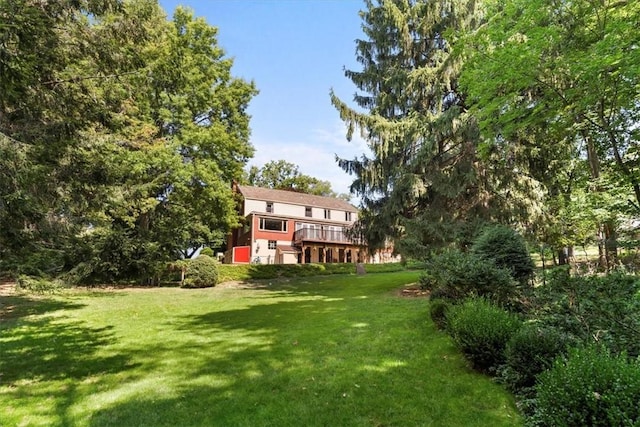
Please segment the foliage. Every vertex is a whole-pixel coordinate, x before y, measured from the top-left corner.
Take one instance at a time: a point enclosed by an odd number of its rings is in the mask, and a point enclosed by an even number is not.
[[[630,360],[624,355],[615,356],[599,347],[590,346],[585,348],[571,350],[566,360],[558,359],[549,371],[543,372],[539,377],[535,414],[532,419],[532,425],[543,426],[576,426],[580,425],[601,426],[639,425],[640,421],[640,409],[637,403],[640,398],[640,363],[636,360]]]
[[[191,288],[199,288],[215,286],[218,282],[219,276],[218,268],[219,264],[218,261],[213,258],[206,255],[201,255],[196,258],[188,260],[186,264],[184,281],[181,284],[182,287]]]
[[[193,248],[221,241],[238,220],[230,182],[241,178],[243,167],[253,152],[249,139],[247,105],[256,92],[254,85],[231,76],[231,63],[217,43],[217,29],[179,7],[170,21],[154,0],[71,2],[18,1],[0,3],[1,50],[0,66],[3,76],[0,93],[0,192],[0,253],[4,267],[13,268],[32,255],[52,250],[61,254],[62,263],[54,263],[56,272],[66,272],[81,262],[89,265],[95,280],[124,277],[149,281],[167,261],[191,254]]]
[[[636,50],[638,39],[634,26],[640,17],[640,7],[637,2],[594,2],[590,0],[559,2],[552,0],[512,0],[505,2],[487,1],[489,19],[462,44],[466,62],[459,82],[468,95],[468,102],[484,136],[480,150],[484,157],[492,159],[496,167],[486,173],[498,176],[503,184],[500,194],[511,199],[527,199],[532,201],[525,223],[534,235],[557,249],[568,240],[574,243],[586,240],[584,227],[591,225],[590,236],[597,235],[609,268],[615,263],[616,218],[622,214],[637,216],[640,193],[640,176],[637,163],[638,137],[636,126],[640,112],[638,93],[640,58]],[[581,213],[578,209],[586,201],[589,207]],[[588,224],[596,218],[599,224]]]
[[[518,289],[508,270],[497,267],[494,263],[485,260],[473,254],[452,250],[433,256],[428,262],[424,273],[420,279],[420,283],[423,288],[431,291],[432,298],[443,298],[451,300],[461,300],[468,297],[475,296],[485,297],[503,305],[509,305],[514,303],[518,295]]]
[[[358,230],[372,248],[383,246],[388,238],[394,239],[395,250],[406,256],[422,258],[428,246],[445,245],[453,241],[459,229],[476,218],[488,215],[490,197],[481,174],[475,148],[479,137],[476,121],[467,111],[464,93],[459,90],[458,77],[462,61],[451,54],[456,34],[474,28],[479,23],[480,7],[479,2],[455,1],[398,0],[382,1],[366,0],[366,9],[361,12],[365,38],[356,41],[356,58],[363,70],[345,70],[345,74],[359,90],[354,97],[356,108],[352,108],[335,94],[331,93],[331,101],[348,127],[347,138],[351,139],[356,128],[368,144],[373,156],[351,159],[339,159],[339,166],[355,177],[350,190],[361,198],[363,210],[359,216]]]
[[[471,247],[471,252],[483,259],[494,263],[500,268],[508,270],[514,278],[522,284],[526,284],[533,274],[534,264],[528,250],[525,242],[521,235],[520,235],[510,228],[502,225],[493,225],[485,228],[474,241]]]
[[[16,281],[16,286],[17,290],[30,293],[43,294],[52,294],[57,293],[64,289],[65,285],[61,281],[57,280],[40,277],[36,277],[24,275],[19,275]]]
[[[454,341],[475,369],[487,372],[495,372],[506,361],[505,349],[508,342],[521,326],[521,322],[515,315],[500,308],[483,298],[469,298],[461,304],[452,306],[447,312],[447,327]]]
[[[204,255],[212,257],[216,256],[215,255],[213,249],[210,247],[205,247],[200,251],[200,255]]]
[[[314,263],[312,264],[258,264],[236,265],[225,264],[219,265],[220,282],[269,279],[276,279],[282,277],[307,277],[320,275],[343,274],[355,274],[355,264],[347,263],[334,263],[322,264]],[[399,263],[389,263],[385,264],[365,264],[366,273],[379,273],[405,271],[406,267]]]
[[[248,172],[247,180],[250,185],[267,188],[286,190],[322,196],[335,197],[339,196],[332,190],[330,181],[323,181],[313,177],[300,173],[297,165],[284,160],[272,161],[265,163],[260,169],[253,165]]]
[[[532,315],[545,324],[550,325],[576,337],[584,342],[596,342],[606,347],[615,354],[625,352],[632,356],[638,356],[640,352],[640,281],[637,277],[620,273],[614,273],[604,276],[569,276],[567,269],[559,269],[552,274],[546,285],[536,288],[535,309]]]
[[[568,340],[564,334],[553,328],[541,326],[535,323],[526,323],[514,333],[508,342],[505,349],[505,366],[501,371],[501,378],[513,392],[528,392],[534,385],[539,374],[551,367],[555,359],[567,350]]]
[[[435,299],[431,298],[429,304],[430,316],[435,325],[441,330],[445,330],[447,327],[447,318],[448,312],[451,307],[452,303],[445,299],[437,298]]]

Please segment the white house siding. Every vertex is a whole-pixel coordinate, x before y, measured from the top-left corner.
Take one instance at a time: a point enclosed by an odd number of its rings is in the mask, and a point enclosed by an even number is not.
[[[292,217],[304,217],[305,213],[305,207],[303,206],[274,202],[274,209],[273,213],[278,215],[282,215]]]
[[[262,264],[270,264],[281,263],[275,259],[277,255],[277,249],[268,249],[268,244],[269,240],[265,239],[257,239],[253,245],[252,262],[258,262]],[[275,245],[291,245],[291,241],[279,241],[279,239]],[[284,263],[297,263],[297,258],[294,254],[292,259],[287,258],[288,262]]]
[[[266,205],[265,201],[262,201],[246,199],[244,204],[245,210],[245,214],[249,214],[251,212],[266,212]]]
[[[325,213],[325,208],[312,207],[312,217],[306,217],[306,206],[277,202],[273,202],[273,214],[280,216],[286,216],[296,218],[307,218],[325,221]],[[245,214],[252,212],[259,212],[266,213],[266,201],[260,200],[255,200],[247,199],[245,202]],[[346,217],[346,210],[329,209],[331,218],[327,219],[333,222],[347,222]],[[351,223],[357,220],[357,212],[351,212]]]

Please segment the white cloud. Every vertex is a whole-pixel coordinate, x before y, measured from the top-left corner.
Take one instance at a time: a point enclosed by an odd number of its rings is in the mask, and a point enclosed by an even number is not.
[[[365,153],[370,154],[367,143],[356,133],[350,143],[346,138],[346,128],[341,121],[337,121],[332,126],[322,129],[314,129],[309,131],[306,137],[302,136],[296,141],[284,141],[266,140],[255,136],[252,140],[255,150],[255,156],[248,164],[260,167],[271,160],[285,160],[299,166],[300,172],[331,183],[334,190],[339,193],[348,193],[353,177],[344,172],[338,165],[335,159],[336,154],[342,158],[352,159]]]

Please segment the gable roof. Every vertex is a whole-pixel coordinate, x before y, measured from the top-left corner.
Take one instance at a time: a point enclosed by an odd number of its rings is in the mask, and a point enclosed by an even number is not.
[[[313,195],[291,191],[279,190],[257,187],[238,185],[238,190],[245,199],[259,200],[263,201],[278,202],[300,205],[354,212],[358,212],[356,208],[348,202],[337,198]]]

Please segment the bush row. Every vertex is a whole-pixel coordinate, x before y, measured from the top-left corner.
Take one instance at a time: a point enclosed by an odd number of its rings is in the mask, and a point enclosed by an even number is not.
[[[235,281],[254,280],[274,279],[282,277],[304,277],[320,275],[343,274],[356,274],[355,264],[333,263],[327,264],[254,264],[240,265],[222,264],[218,266],[219,276],[219,282]],[[399,263],[389,263],[387,264],[365,264],[365,269],[367,273],[377,273],[401,271],[407,268]]]
[[[153,284],[179,282],[182,287],[195,288],[214,286],[218,283],[233,281],[264,280],[286,277],[305,277],[321,275],[344,274],[355,274],[356,270],[355,264],[255,264],[239,265],[221,264],[214,258],[201,253],[198,258],[177,261],[170,264],[165,272],[160,273],[157,280]],[[56,278],[21,275],[17,281],[19,289],[29,292],[40,293],[50,293],[60,291],[63,287],[84,284],[93,284],[82,279],[89,276],[84,270],[85,264],[80,264],[74,269]],[[389,263],[385,264],[365,264],[366,273],[380,273],[401,271],[416,267],[399,263]],[[141,284],[128,281],[114,283],[132,285]]]
[[[475,369],[497,376],[508,388],[519,396],[529,425],[540,426],[575,426],[582,425],[599,426],[640,425],[640,359],[628,357],[626,353],[615,354],[603,345],[591,342],[578,341],[573,337],[557,329],[535,322],[522,320],[519,315],[511,313],[483,298],[470,298],[455,306],[440,300],[433,305],[439,313],[444,313],[446,329],[456,344]]]
[[[520,398],[520,403],[530,425],[544,426],[603,425],[640,425],[640,358],[640,281],[634,276],[619,274],[590,277],[572,277],[566,269],[560,269],[549,275],[545,284],[534,289],[529,284],[531,260],[522,256],[521,243],[507,245],[503,242],[513,238],[513,233],[493,229],[473,243],[469,253],[449,252],[432,258],[421,281],[424,287],[431,290],[431,317],[438,327],[447,331],[474,368],[495,375]]]

